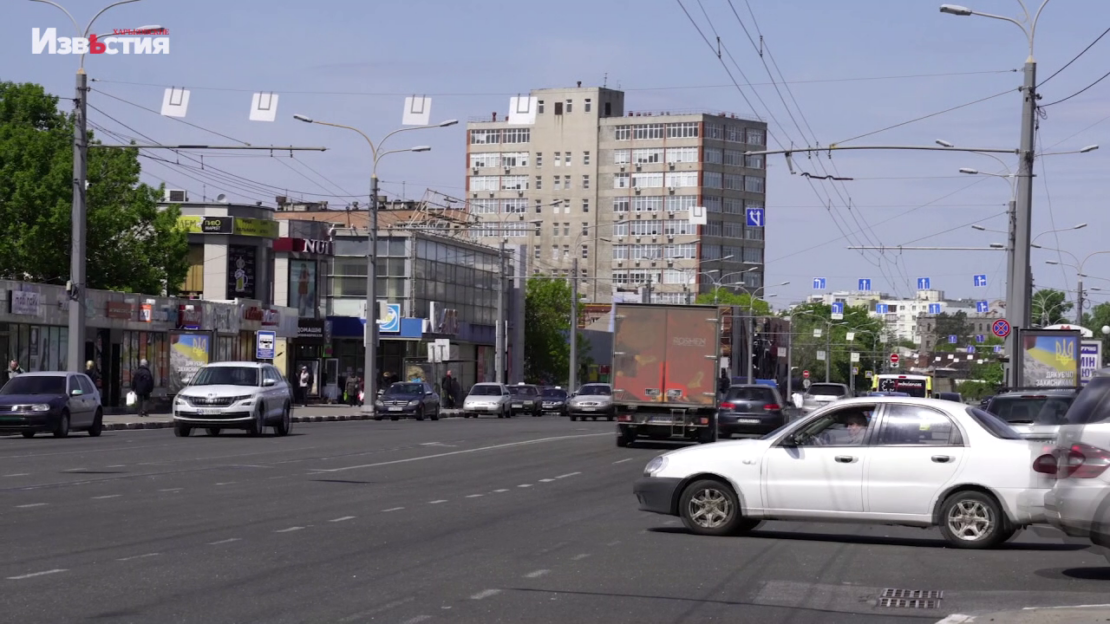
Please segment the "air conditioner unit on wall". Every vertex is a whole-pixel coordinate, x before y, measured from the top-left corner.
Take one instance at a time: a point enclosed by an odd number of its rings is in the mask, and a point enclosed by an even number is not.
[[[183,189],[165,189],[163,202],[175,203],[188,202],[189,200],[187,191]]]

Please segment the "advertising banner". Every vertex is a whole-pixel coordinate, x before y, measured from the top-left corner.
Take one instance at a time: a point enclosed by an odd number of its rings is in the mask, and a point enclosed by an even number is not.
[[[317,262],[313,260],[289,260],[289,306],[297,309],[299,318],[315,318],[317,314]]]
[[[227,299],[254,299],[256,291],[256,251],[255,247],[237,246],[228,246]]]
[[[1042,330],[1022,330],[1021,335],[1022,344],[1021,355],[1021,372],[1020,385],[1024,387],[1074,387],[1079,386],[1080,333],[1076,331]]]
[[[169,394],[176,394],[189,383],[198,370],[209,362],[211,343],[211,335],[207,333],[171,333]]]
[[[1088,383],[1095,372],[1103,367],[1102,348],[1102,342],[1099,340],[1083,340],[1081,344],[1080,365],[1080,382],[1084,385]]]

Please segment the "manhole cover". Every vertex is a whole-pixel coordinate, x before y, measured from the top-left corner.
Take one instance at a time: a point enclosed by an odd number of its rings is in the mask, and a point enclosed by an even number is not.
[[[881,597],[886,598],[928,599],[934,599],[938,600],[943,599],[943,591],[923,590],[896,589],[888,588],[883,590]]]
[[[890,608],[925,609],[934,609],[939,608],[943,595],[943,591],[900,589],[888,588],[883,590],[878,601],[878,606]]]

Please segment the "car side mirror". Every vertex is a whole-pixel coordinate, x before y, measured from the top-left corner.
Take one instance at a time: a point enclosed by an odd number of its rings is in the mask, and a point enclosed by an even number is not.
[[[794,448],[798,446],[798,441],[795,434],[791,433],[793,434],[789,434],[782,439],[781,446],[787,448]]]
[[[263,382],[263,386],[266,387],[271,387],[275,385],[277,380],[273,379],[264,379]]]
[[[83,395],[83,391],[80,389],[74,389],[70,392],[71,396],[79,396]]]

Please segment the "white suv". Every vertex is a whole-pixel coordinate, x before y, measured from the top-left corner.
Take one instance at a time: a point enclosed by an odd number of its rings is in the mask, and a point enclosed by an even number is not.
[[[254,362],[222,362],[203,366],[176,396],[173,403],[174,430],[177,436],[187,438],[195,427],[204,428],[208,435],[216,436],[225,428],[245,429],[253,436],[261,435],[267,426],[273,426],[275,433],[280,436],[288,435],[292,428],[291,411],[293,400],[291,387],[274,365]]]

